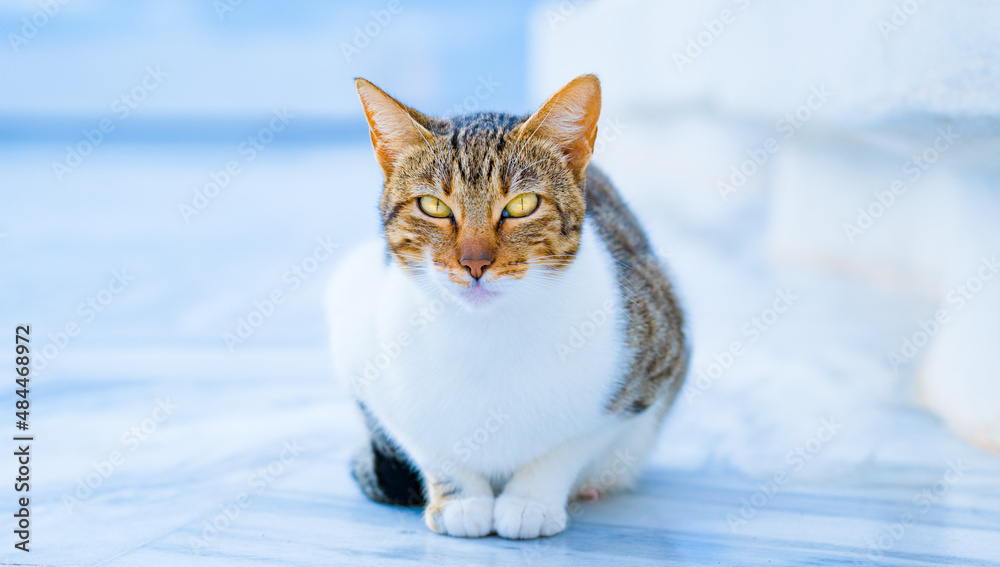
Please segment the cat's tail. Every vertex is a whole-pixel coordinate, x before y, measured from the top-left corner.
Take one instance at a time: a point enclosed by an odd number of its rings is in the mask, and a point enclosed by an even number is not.
[[[378,427],[370,429],[370,441],[358,448],[352,459],[352,474],[361,489],[371,500],[387,504],[411,507],[420,507],[425,505],[425,500],[422,481],[418,472],[406,456]]]

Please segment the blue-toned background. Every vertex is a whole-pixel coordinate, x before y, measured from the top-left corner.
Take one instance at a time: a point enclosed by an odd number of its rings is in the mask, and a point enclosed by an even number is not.
[[[61,141],[89,124],[86,120],[107,115],[112,102],[142,79],[146,65],[160,66],[169,78],[129,121],[135,124],[123,129],[117,141],[180,141],[187,132],[200,139],[217,141],[240,120],[250,120],[284,104],[319,122],[357,119],[356,95],[348,78],[362,75],[380,84],[391,79],[393,92],[431,113],[444,113],[473,93],[481,77],[500,84],[490,95],[490,107],[520,111],[526,106],[527,24],[531,2],[488,3],[471,10],[460,2],[391,3],[385,2],[296,2],[286,4],[183,0],[175,2],[51,2],[59,10],[49,17],[35,2],[4,2],[0,10],[0,24],[6,36],[4,55],[3,138]],[[343,140],[343,132],[315,125],[304,129],[320,140]]]
[[[992,2],[683,0],[566,0],[555,2],[294,2],[18,0],[0,3],[0,338],[0,368],[6,368],[15,325],[32,325],[32,554],[12,550],[11,486],[0,491],[0,562],[64,565],[463,565],[1000,564],[995,543],[1000,525],[1000,378],[1000,278],[985,278],[1000,247],[1000,10]],[[416,512],[367,502],[349,477],[348,460],[362,433],[353,403],[330,369],[323,289],[339,258],[358,241],[379,235],[377,204],[381,181],[352,79],[362,75],[423,113],[448,115],[486,109],[527,114],[564,83],[583,72],[599,73],[604,103],[594,159],[617,183],[675,276],[693,347],[691,375],[635,492],[584,506],[563,536],[532,542],[450,540],[428,532]],[[13,384],[0,386],[0,431],[13,433]],[[950,319],[911,353],[906,348],[943,308]],[[961,309],[949,298],[977,283]],[[2,458],[0,480],[15,472],[12,459]],[[886,198],[896,179],[907,189]]]
[[[0,105],[0,141],[7,171],[4,180],[6,250],[34,250],[31,270],[38,278],[10,277],[16,294],[38,304],[29,312],[37,323],[54,328],[73,318],[81,293],[65,281],[90,276],[96,294],[110,269],[127,267],[146,292],[122,294],[119,307],[100,318],[129,317],[129,325],[89,328],[75,343],[110,340],[117,345],[150,346],[215,342],[223,331],[204,325],[205,317],[230,311],[259,291],[268,292],[270,274],[284,275],[285,258],[306,257],[315,238],[332,236],[339,245],[358,240],[361,225],[371,234],[378,189],[377,169],[367,148],[367,131],[352,79],[365,75],[426,112],[446,113],[487,108],[526,112],[526,28],[529,6],[525,1],[461,10],[462,3],[298,3],[288,6],[217,2],[67,3],[51,16],[31,2],[5,4],[0,28],[10,31],[0,71],[5,78]],[[233,159],[241,164],[240,171],[205,210],[186,215],[181,205],[192,207],[197,195]],[[323,327],[292,333],[301,321],[270,325],[275,343],[323,342]],[[250,138],[269,128],[275,112],[285,117],[257,143]]]

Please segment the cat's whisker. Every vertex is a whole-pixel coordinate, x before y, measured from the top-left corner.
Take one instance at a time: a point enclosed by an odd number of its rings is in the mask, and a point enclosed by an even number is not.
[[[634,304],[639,307],[643,306],[633,299],[636,294],[630,287],[620,282],[619,285],[623,290],[627,291],[627,294],[617,290],[616,293],[624,299]],[[564,267],[570,264],[568,263],[544,262],[540,262],[535,265],[540,268],[551,266],[559,266]],[[558,274],[551,272],[539,272],[540,276],[554,279]],[[627,282],[631,284],[629,280],[619,273],[618,275]]]
[[[548,255],[550,256],[536,257],[529,260],[529,265],[540,267],[557,267],[564,268],[572,265],[572,256],[568,255]],[[619,278],[630,285],[634,285],[627,275],[616,267],[612,266],[612,269]],[[617,262],[630,270],[632,267],[622,262]]]
[[[551,256],[532,257],[527,260],[529,261],[572,261],[575,257],[571,255],[549,255]]]
[[[572,258],[568,258],[552,257],[550,258],[540,258],[532,259],[528,262],[545,263],[551,262],[553,263],[560,262],[564,262],[569,263],[575,260]]]
[[[552,157],[546,157],[525,166],[519,170],[512,176],[507,177],[507,179],[515,179],[514,185],[512,187],[510,192],[513,192],[514,188],[520,185],[520,183],[530,181],[535,179],[533,178],[519,179],[520,174],[529,168],[533,166],[543,162],[552,160]]]
[[[572,265],[574,261],[570,260],[551,259],[551,260],[532,261],[527,264],[532,265],[561,265],[565,266]]]
[[[551,258],[573,258],[575,255],[565,254],[554,254],[556,255],[538,256],[530,258],[530,260],[539,260]]]
[[[528,178],[520,178],[511,185],[508,190],[508,194],[516,193],[520,188],[522,184],[528,183],[532,181],[537,181],[537,178],[530,177]]]
[[[440,261],[431,259],[423,256],[419,256],[394,252],[393,251],[393,255],[399,258],[407,259],[415,261],[422,265],[429,265],[445,267],[448,265]]]
[[[411,125],[414,129],[421,137],[430,151],[438,167],[438,171],[442,178],[443,179],[447,180],[449,176],[447,175],[446,170],[434,146],[425,134],[426,129],[416,121],[405,107],[400,103],[393,99],[392,102],[409,118]]]

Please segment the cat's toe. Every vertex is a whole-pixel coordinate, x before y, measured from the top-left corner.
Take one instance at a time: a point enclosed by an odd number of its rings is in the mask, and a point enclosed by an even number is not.
[[[494,512],[494,529],[499,536],[510,539],[529,539],[561,533],[565,529],[567,518],[565,507],[552,505],[533,500],[503,495],[496,500]]]
[[[429,528],[436,532],[457,537],[482,537],[491,534],[493,522],[494,499],[490,497],[472,497],[448,500],[438,505],[431,504],[425,511],[425,519]]]

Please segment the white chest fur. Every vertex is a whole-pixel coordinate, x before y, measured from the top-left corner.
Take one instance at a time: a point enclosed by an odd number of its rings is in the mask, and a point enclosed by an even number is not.
[[[335,363],[340,374],[351,381],[357,396],[407,452],[419,461],[422,457],[451,461],[494,478],[505,476],[563,442],[608,427],[617,419],[604,409],[619,383],[624,356],[623,312],[612,259],[590,226],[585,226],[579,252],[572,265],[555,279],[532,273],[509,289],[493,309],[474,313],[444,299],[444,295],[427,293],[395,265],[385,266],[378,248],[366,245],[345,261],[330,287],[330,305]]]

